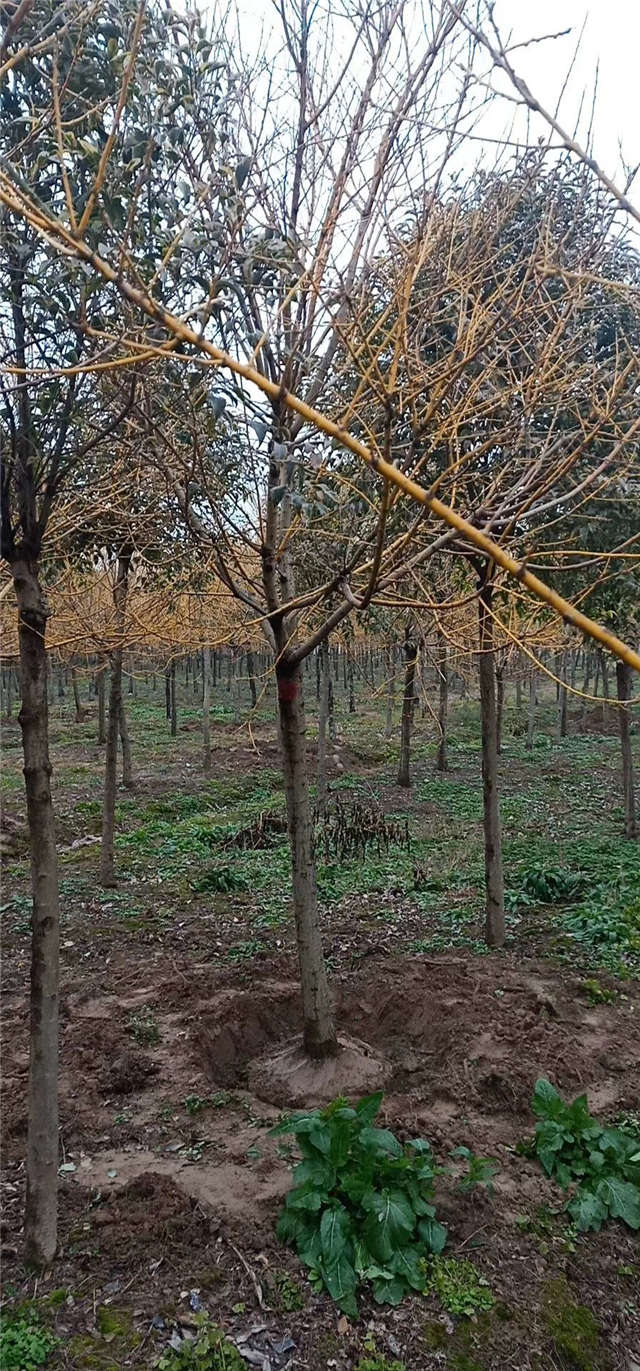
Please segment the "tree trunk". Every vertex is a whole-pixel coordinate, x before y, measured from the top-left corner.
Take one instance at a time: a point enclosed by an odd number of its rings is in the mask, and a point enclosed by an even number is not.
[[[616,664],[616,674],[619,726],[621,744],[625,821],[625,836],[630,839],[635,839],[638,835],[635,801],[633,760],[631,738],[631,716],[628,702],[632,697],[632,674],[630,666],[619,660]]]
[[[252,708],[255,710],[257,703],[257,693],[255,675],[255,667],[253,653],[249,650],[246,654],[246,661]]]
[[[489,946],[502,947],[504,943],[504,891],[500,811],[499,804],[498,774],[497,719],[493,646],[493,620],[491,614],[492,586],[484,583],[479,594],[479,661],[482,744],[483,814],[485,857],[486,911],[485,936]]]
[[[305,747],[305,721],[300,666],[293,666],[281,657],[276,667],[280,740],[285,786],[288,826],[292,863],[293,899],[301,982],[304,1027],[303,1038],[305,1052],[314,1059],[320,1060],[336,1054],[337,1043],[332,1004],[328,986],[319,923],[313,845],[313,831],[308,792]]]
[[[599,650],[602,679],[603,696],[605,701],[610,700],[610,695],[608,669],[606,657],[602,649]]]
[[[504,695],[505,691],[504,680],[504,666],[496,664],[495,668],[496,686],[496,746],[498,755],[501,755],[502,745],[502,737],[504,710]]]
[[[448,658],[446,640],[443,640],[438,657],[439,691],[438,723],[440,731],[436,760],[436,769],[441,772],[447,770],[448,764],[447,731],[448,705]]]
[[[104,745],[106,741],[105,702],[105,686],[106,664],[98,669],[96,683],[97,687],[98,705],[98,736],[97,740],[99,745]]]
[[[332,742],[335,742],[336,738],[335,705],[333,682],[329,669],[328,678],[328,734]]]
[[[350,656],[347,667],[347,674],[349,697],[349,713],[356,713],[355,693],[354,670],[353,663]]]
[[[403,651],[405,663],[405,677],[402,707],[400,760],[397,781],[398,786],[410,787],[411,783],[410,772],[410,745],[414,703],[414,689],[418,650],[417,643],[412,635],[411,628],[407,625],[403,645]]]
[[[326,639],[320,646],[318,654],[318,660],[320,664],[320,687],[318,717],[318,747],[317,770],[317,807],[319,815],[325,815],[327,803],[327,730],[329,707],[329,694],[330,680],[328,643]]]
[[[83,722],[84,716],[78,686],[76,668],[72,665],[71,672],[75,711],[75,722],[79,723]]]
[[[174,659],[171,664],[170,671],[170,734],[173,738],[177,736],[177,712],[176,689],[176,664]]]
[[[114,835],[118,745],[122,694],[122,672],[123,644],[129,569],[132,553],[124,552],[118,558],[114,595],[117,641],[111,656],[111,674],[106,747],[100,880],[103,887],[115,886],[114,859]]]
[[[25,1263],[44,1269],[54,1261],[57,1243],[59,945],[59,901],[54,818],[50,784],[51,770],[48,737],[47,666],[45,643],[47,611],[38,578],[37,564],[19,559],[11,567],[18,607],[20,664],[22,702],[19,717],[22,735],[26,800],[29,831],[33,909],[32,914],[30,1004],[30,1046],[24,1242]]]
[[[121,694],[119,721],[119,726],[122,754],[122,783],[125,788],[130,789],[134,789],[131,748],[124,701]]]
[[[208,773],[211,769],[210,720],[210,649],[207,644],[203,649],[203,683],[202,716],[203,760],[204,771]]]
[[[165,707],[166,719],[170,721],[171,715],[171,675],[170,668],[168,665],[165,669]]]
[[[387,690],[386,717],[385,722],[385,738],[391,737],[393,729],[393,719],[395,700],[395,653],[392,646],[389,651],[389,676]]]
[[[8,668],[6,682],[6,712],[5,716],[7,720],[11,720],[13,713],[13,668],[11,662]]]
[[[518,674],[516,678],[516,711],[518,716],[520,715],[522,707],[522,679],[518,667]]]
[[[531,670],[529,678],[529,691],[527,721],[526,749],[531,750],[534,744],[535,734],[536,708],[536,674],[535,670]]]

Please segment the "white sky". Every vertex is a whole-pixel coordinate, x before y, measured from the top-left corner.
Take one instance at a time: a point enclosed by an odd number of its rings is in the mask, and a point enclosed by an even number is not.
[[[594,123],[593,152],[603,168],[616,178],[620,176],[619,142],[627,162],[635,166],[640,160],[640,77],[638,69],[640,54],[640,0],[556,0],[495,0],[495,18],[504,40],[511,30],[513,41],[520,42],[534,35],[557,32],[570,27],[572,31],[569,36],[540,44],[513,54],[513,65],[542,103],[554,111],[582,26],[586,22],[582,43],[559,113],[560,122],[572,133],[583,90],[586,95],[581,131],[585,135],[591,108],[591,94],[598,65],[598,92]],[[640,188],[640,175],[635,185],[636,199]]]

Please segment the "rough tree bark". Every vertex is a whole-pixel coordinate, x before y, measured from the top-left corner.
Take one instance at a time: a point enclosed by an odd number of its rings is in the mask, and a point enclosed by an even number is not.
[[[288,828],[292,861],[293,899],[300,970],[303,1010],[303,1039],[305,1052],[314,1059],[319,1060],[336,1054],[337,1042],[320,932],[313,848],[313,829],[307,782],[305,738],[305,720],[301,668],[280,658],[276,666],[279,730],[285,786]]]
[[[208,773],[211,769],[210,719],[210,661],[211,655],[209,646],[205,645],[203,649],[203,683],[202,708],[203,770]]]
[[[400,760],[397,781],[398,786],[410,787],[411,783],[410,772],[410,745],[413,716],[415,677],[418,653],[418,644],[413,634],[411,625],[406,626],[403,644],[403,652],[405,664],[405,677],[402,706]]]
[[[22,734],[26,798],[29,830],[33,905],[31,953],[30,1044],[24,1245],[25,1262],[40,1269],[52,1264],[57,1244],[58,1110],[59,937],[59,902],[54,819],[50,784],[51,770],[48,740],[47,670],[45,640],[47,612],[35,562],[19,559],[11,567],[19,614],[19,642],[22,701],[19,718]]]
[[[439,691],[438,722],[440,733],[436,759],[436,769],[441,772],[447,770],[448,764],[447,731],[448,705],[448,658],[446,641],[443,638],[437,660],[439,680]]]
[[[482,746],[483,814],[485,859],[486,907],[485,936],[489,946],[502,947],[504,943],[504,888],[498,778],[497,717],[495,684],[493,619],[491,614],[493,591],[492,584],[482,581],[479,596],[479,662]]]
[[[171,664],[170,671],[170,736],[177,737],[177,710],[176,687],[176,664],[174,659]]]
[[[71,672],[75,711],[75,722],[79,723],[83,722],[84,714],[81,702],[75,665],[72,665]]]
[[[630,839],[635,839],[638,835],[635,800],[633,760],[631,738],[631,717],[628,703],[632,696],[632,676],[631,669],[626,663],[619,661],[616,665],[616,675],[619,727],[621,746],[625,818],[625,836]]]
[[[502,750],[502,735],[503,727],[505,686],[504,679],[504,664],[496,662],[495,668],[496,688],[496,746],[498,755],[500,755]]]
[[[391,737],[393,729],[393,720],[395,701],[395,651],[392,645],[389,650],[388,668],[389,672],[387,691],[386,713],[385,724],[385,738]]]
[[[128,580],[132,554],[132,550],[126,549],[118,557],[114,590],[114,602],[116,614],[116,644],[111,655],[111,672],[107,734],[105,754],[105,769],[100,878],[103,887],[115,886],[114,857],[114,833],[117,772],[118,740],[120,725],[122,694],[122,666]]]
[[[317,776],[317,807],[319,815],[325,815],[327,802],[327,731],[329,709],[329,698],[330,676],[328,640],[324,640],[318,650],[319,677],[318,740]]]
[[[251,700],[251,707],[255,710],[257,703],[257,692],[255,676],[255,666],[253,653],[250,649],[246,654],[246,664]]]
[[[525,746],[527,750],[531,750],[533,747],[535,735],[536,709],[537,699],[536,689],[537,679],[535,670],[532,669],[529,676],[529,690],[527,720],[527,733]]]
[[[121,693],[120,706],[119,727],[122,755],[122,784],[127,789],[133,789],[134,786],[131,747],[124,701]]]
[[[104,745],[106,741],[105,689],[106,663],[97,671],[97,682],[96,680],[98,703],[98,735],[97,740],[99,745]]]

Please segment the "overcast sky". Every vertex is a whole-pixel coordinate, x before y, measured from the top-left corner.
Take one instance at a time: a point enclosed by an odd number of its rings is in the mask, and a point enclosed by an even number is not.
[[[572,131],[582,92],[587,91],[582,129],[584,134],[591,105],[590,93],[598,70],[598,93],[594,125],[594,154],[604,168],[616,177],[620,175],[619,142],[628,163],[640,163],[640,0],[555,0],[496,0],[495,17],[504,39],[511,29],[514,41],[520,42],[531,36],[571,28],[571,35],[525,49],[513,55],[513,64],[543,104],[553,108],[560,93],[582,25],[587,20],[581,47],[560,111],[560,121]],[[635,183],[636,199],[640,188],[640,175]]]

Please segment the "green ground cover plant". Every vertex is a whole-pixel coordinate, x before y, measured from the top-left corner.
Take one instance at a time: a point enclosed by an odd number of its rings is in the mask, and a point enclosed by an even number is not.
[[[599,1230],[607,1219],[618,1218],[634,1229],[640,1228],[640,1133],[603,1125],[590,1114],[586,1094],[567,1104],[548,1080],[540,1078],[533,1089],[532,1109],[537,1118],[533,1143],[528,1149],[539,1161],[546,1173],[565,1189],[574,1188],[566,1207],[579,1230]]]
[[[274,1135],[294,1135],[303,1158],[294,1171],[294,1186],[288,1195],[276,1229],[282,1241],[295,1247],[317,1288],[326,1288],[339,1307],[351,1318],[358,1318],[357,1290],[368,1283],[377,1302],[398,1305],[409,1290],[424,1292],[430,1281],[428,1257],[442,1253],[447,1237],[446,1227],[437,1220],[434,1202],[434,1180],[443,1169],[436,1164],[429,1141],[417,1138],[402,1144],[390,1130],[373,1126],[382,1101],[382,1091],[361,1099],[354,1107],[340,1097],[324,1109],[287,1116],[272,1131]],[[489,1159],[477,1159],[466,1147],[455,1154],[469,1162],[469,1174],[461,1182],[466,1185],[490,1182],[495,1169]]]

